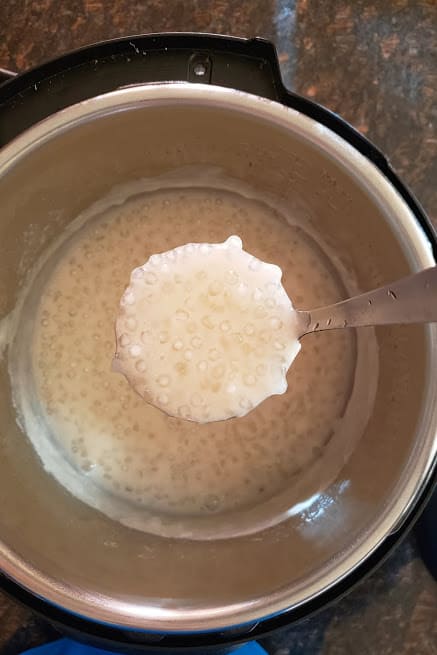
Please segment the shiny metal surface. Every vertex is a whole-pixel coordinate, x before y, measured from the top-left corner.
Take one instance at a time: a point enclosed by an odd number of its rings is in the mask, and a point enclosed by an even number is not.
[[[203,630],[250,622],[304,603],[346,576],[400,525],[430,474],[437,452],[437,327],[431,326],[385,327],[377,332],[380,355],[380,374],[375,409],[364,435],[345,465],[341,475],[314,503],[278,526],[251,537],[202,543],[153,537],[117,525],[72,498],[45,473],[17,424],[11,403],[6,358],[0,366],[0,498],[0,567],[6,574],[37,595],[78,614],[120,626],[167,631]],[[378,169],[339,137],[307,117],[270,101],[222,88],[174,83],[127,88],[71,107],[35,126],[0,152],[0,196],[2,200],[0,282],[0,312],[5,317],[13,308],[23,279],[37,257],[78,214],[117,184],[147,175],[157,175],[182,165],[213,165],[288,204],[294,215],[316,228],[353,271],[362,289],[371,289],[435,264],[429,241],[405,202]]]
[[[303,310],[298,311],[298,318],[302,336],[309,333],[334,329],[401,324],[437,322],[437,267],[433,267],[393,282],[383,287],[348,299],[330,306],[322,307],[307,311]]]

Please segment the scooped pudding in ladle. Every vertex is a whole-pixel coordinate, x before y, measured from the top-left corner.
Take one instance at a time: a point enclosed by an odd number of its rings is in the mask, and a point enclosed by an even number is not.
[[[281,283],[282,271],[278,266],[264,262],[244,251],[240,237],[231,236],[223,244],[189,244],[150,257],[146,263],[132,272],[130,284],[122,296],[119,315],[116,322],[117,349],[113,368],[124,374],[131,385],[144,398],[170,415],[201,422],[216,421],[244,415],[269,396],[284,393],[287,388],[286,374],[300,348],[296,327],[296,319],[292,304]]]
[[[284,393],[287,388],[286,373],[300,349],[299,338],[309,332],[334,328],[437,321],[435,298],[437,283],[437,267],[429,268],[374,290],[312,312],[295,310],[281,283],[282,271],[278,266],[264,262],[244,251],[240,237],[231,236],[223,244],[188,244],[152,257],[142,266],[133,271],[130,284],[121,299],[119,316],[116,324],[117,348],[113,368],[125,374],[128,381],[139,394],[169,414],[203,423],[242,416],[270,396]]]

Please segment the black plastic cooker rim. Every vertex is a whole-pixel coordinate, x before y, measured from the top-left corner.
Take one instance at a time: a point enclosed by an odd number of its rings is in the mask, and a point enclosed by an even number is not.
[[[373,144],[339,116],[314,102],[287,90],[282,81],[276,50],[270,42],[259,38],[249,39],[208,34],[184,33],[167,33],[132,36],[98,43],[65,54],[10,79],[0,86],[0,147],[42,118],[80,100],[120,87],[119,82],[132,83],[174,81],[202,82],[231,87],[275,100],[312,118],[335,132],[375,164],[403,198],[426,234],[437,259],[437,235],[418,201],[398,177],[383,154]],[[214,650],[266,636],[273,631],[315,613],[345,594],[380,564],[407,533],[418,517],[437,483],[437,461],[433,471],[399,529],[387,537],[368,558],[341,580],[315,598],[297,607],[249,624],[202,632],[160,633],[133,631],[121,626],[113,626],[77,615],[35,595],[0,572],[0,587],[11,596],[77,638],[87,638],[102,646],[149,652],[174,652],[190,649]],[[113,76],[108,88],[108,77],[96,81],[93,93],[78,91],[76,100],[63,101],[62,94],[51,93],[61,78],[61,89],[72,91],[65,82],[71,72],[95,70],[111,61],[126,62],[150,55],[156,57],[153,72],[146,75],[140,71],[138,80],[126,80],[123,75]],[[8,124],[12,128],[1,131],[5,120],[20,107],[28,107],[20,121]],[[32,99],[42,93],[44,109],[32,114]],[[201,80],[193,69],[200,64],[203,72]],[[235,76],[230,80],[227,74],[231,65],[239,80]],[[7,79],[7,72],[0,70],[0,82]]]

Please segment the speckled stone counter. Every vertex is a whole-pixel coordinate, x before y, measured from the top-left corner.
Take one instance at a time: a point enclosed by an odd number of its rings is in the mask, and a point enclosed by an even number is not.
[[[249,36],[260,35],[272,40],[277,44],[284,81],[290,87],[338,112],[376,143],[389,157],[394,167],[411,187],[437,226],[437,1],[432,0],[169,0],[3,0],[0,4],[0,67],[21,71],[66,51],[96,41],[130,34],[164,31],[203,31]],[[263,643],[269,652],[278,655],[437,655],[437,586],[418,557],[414,537],[408,537],[376,572],[365,580],[346,597],[317,615],[270,638]],[[26,649],[56,638],[57,634],[50,626],[0,593],[0,655],[16,655]]]

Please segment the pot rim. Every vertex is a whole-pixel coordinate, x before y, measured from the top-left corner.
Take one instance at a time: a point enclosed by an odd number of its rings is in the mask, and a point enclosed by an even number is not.
[[[392,499],[374,525],[361,541],[338,559],[316,580],[309,578],[305,584],[283,589],[264,597],[224,606],[204,609],[178,610],[134,604],[83,592],[43,575],[0,542],[0,568],[7,576],[32,593],[75,614],[115,626],[172,632],[203,631],[244,624],[274,616],[312,601],[341,581],[374,553],[381,544],[401,527],[430,478],[437,456],[437,377],[431,375],[437,364],[437,325],[429,325],[425,327],[428,350],[432,356],[428,361],[423,415],[418,430],[417,442],[410,460],[393,493]],[[246,114],[281,128],[293,131],[297,137],[310,142],[350,174],[354,174],[385,216],[393,231],[397,233],[412,271],[417,271],[435,264],[431,243],[412,211],[400,194],[376,166],[340,136],[308,116],[274,101],[228,88],[181,82],[166,82],[128,86],[75,104],[52,115],[22,133],[0,151],[0,178],[34,150],[67,130],[114,113],[159,105],[193,105],[226,109]]]

